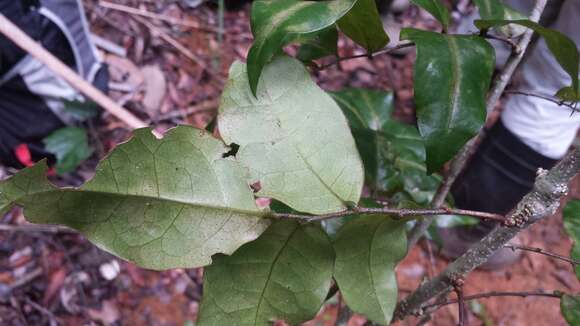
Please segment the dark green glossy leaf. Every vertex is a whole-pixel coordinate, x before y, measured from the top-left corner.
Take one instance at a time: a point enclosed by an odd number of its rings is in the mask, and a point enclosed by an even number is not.
[[[440,0],[411,0],[412,3],[422,8],[428,12],[440,22],[443,26],[444,31],[447,31],[448,27],[449,27],[450,17],[448,9],[442,4]]]
[[[580,295],[563,295],[560,304],[562,314],[570,326],[575,326],[580,325]]]
[[[474,2],[478,8],[480,15],[482,19],[505,19],[505,5],[499,0],[474,0]]]
[[[367,89],[353,88],[348,88],[340,91],[329,93],[339,105],[346,116],[352,129],[368,129],[376,131],[380,131],[384,130],[391,118],[394,106],[393,103],[393,93],[391,92]]]
[[[563,213],[564,221],[564,226],[567,233],[574,242],[570,255],[573,259],[580,260],[580,200],[573,200],[568,203],[564,209]],[[580,265],[575,267],[577,278],[580,279]]]
[[[305,1],[295,0],[257,0],[253,2],[251,14],[251,24],[254,41],[248,53],[248,78],[252,94],[256,94],[259,80],[263,68],[283,47],[304,37],[308,34],[318,32],[334,24],[352,8],[356,0]]]
[[[520,19],[525,19],[526,17],[522,14],[505,4],[500,0],[474,0],[474,2],[478,7],[481,18],[485,20],[503,19],[507,20]]]
[[[440,177],[426,175],[425,163],[425,149],[421,138],[416,128],[396,121],[391,118],[393,108],[392,93],[388,92],[364,89],[344,89],[346,90],[330,93],[340,106],[348,119],[365,167],[366,183],[375,191],[382,192],[394,197],[398,192],[405,192],[409,198],[421,203],[429,201],[440,182]]]
[[[269,221],[263,218],[264,213],[256,207],[253,195],[247,183],[246,171],[233,160],[222,156],[230,150],[220,141],[204,131],[189,127],[182,126],[171,130],[161,139],[156,139],[148,128],[137,130],[131,140],[116,147],[106,159],[99,164],[94,178],[79,188],[56,188],[47,181],[45,174],[47,167],[43,162],[22,171],[0,184],[0,213],[15,205],[24,206],[24,214],[30,222],[44,224],[62,224],[78,230],[99,247],[120,257],[150,269],[164,269],[184,267],[198,267],[211,263],[211,255],[218,253],[232,254],[241,245],[257,238],[268,227]]]
[[[338,105],[314,83],[303,65],[297,60],[284,56],[277,58],[265,67],[257,95],[253,96],[248,86],[246,67],[240,63],[234,63],[230,71],[230,76],[222,96],[218,120],[221,134],[226,143],[237,143],[240,147],[236,158],[251,171],[251,184],[259,181],[261,188],[256,195],[276,199],[299,211],[315,214],[331,213],[343,210],[359,201],[364,179],[363,165],[347,122]]]
[[[296,57],[303,62],[308,62],[328,56],[337,54],[338,31],[334,25],[317,33],[312,36],[306,37],[305,40],[299,43],[303,43],[300,47]]]
[[[342,32],[358,44],[364,48],[370,53],[374,52],[382,48],[389,43],[389,38],[384,29],[376,4],[375,0],[358,0],[350,11],[338,21],[338,26]]]
[[[511,24],[517,24],[532,29],[537,33],[544,38],[549,49],[556,60],[564,70],[570,77],[572,81],[571,90],[580,90],[578,78],[580,62],[580,56],[576,44],[568,37],[558,31],[544,27],[529,20],[476,20],[474,23],[478,29],[483,29]]]
[[[214,257],[214,264],[204,270],[204,295],[201,305],[198,326],[247,325],[271,325],[276,319],[282,319],[293,325],[312,319],[320,309],[328,292],[332,277],[334,254],[332,246],[327,236],[319,226],[301,224],[291,221],[278,221],[273,223],[259,239],[243,246],[231,256]]]
[[[62,174],[73,171],[85,160],[92,154],[92,150],[88,144],[88,138],[86,130],[82,128],[70,127],[66,127],[57,130],[45,138],[43,140],[46,150],[51,153],[57,158],[56,171],[58,174]]]
[[[362,216],[345,224],[340,230],[334,243],[336,256],[334,276],[343,297],[349,308],[355,312],[363,314],[369,319],[382,324],[388,324],[391,320],[394,309],[397,302],[397,284],[394,270],[397,263],[406,255],[407,247],[404,222],[394,220],[387,216]]]
[[[414,69],[414,89],[419,131],[424,139],[427,153],[427,165],[429,173],[437,171],[460,150],[469,139],[476,135],[484,123],[486,115],[485,100],[494,67],[494,50],[483,38],[476,36],[447,35],[413,29],[402,29],[401,38],[413,41],[416,45],[417,57]]]
[[[65,112],[71,115],[76,119],[80,121],[84,121],[96,117],[98,114],[98,104],[88,100],[83,102],[79,101],[64,101],[64,108]]]

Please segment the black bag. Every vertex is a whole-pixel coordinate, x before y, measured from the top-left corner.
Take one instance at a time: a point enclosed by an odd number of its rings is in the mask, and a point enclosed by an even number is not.
[[[69,101],[84,101],[84,97],[42,64],[3,36],[0,36],[0,162],[6,165],[19,168],[29,164],[16,154],[16,149],[25,146],[30,151],[32,162],[47,157],[53,162],[54,157],[43,149],[42,139],[54,131],[67,125],[76,123],[74,116],[66,112],[65,103]],[[108,80],[108,74],[101,61],[94,45],[91,41],[88,26],[82,5],[79,0],[0,0],[0,12],[18,26],[32,38],[87,80],[101,90],[106,91]]]

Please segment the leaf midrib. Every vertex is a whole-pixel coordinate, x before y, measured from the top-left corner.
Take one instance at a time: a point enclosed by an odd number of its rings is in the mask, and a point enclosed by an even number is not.
[[[259,297],[259,300],[254,318],[254,326],[258,326],[258,317],[264,297],[267,288],[270,281],[276,264],[283,252],[286,247],[292,238],[299,228],[299,226],[295,226],[295,229],[291,232],[286,240],[277,253],[272,262],[266,281]]]
[[[451,80],[449,96],[450,108],[451,110],[448,115],[446,125],[448,129],[452,129],[455,117],[458,111],[460,93],[461,85],[461,75],[459,51],[455,38],[452,36],[443,36],[447,43],[450,49],[451,55],[452,80]]]
[[[383,220],[385,221],[380,222],[374,231],[372,237],[370,238],[369,253],[369,262],[368,266],[371,284],[372,284],[372,290],[375,298],[383,316],[386,316],[384,308],[379,299],[376,289],[375,279],[372,267],[373,265],[373,256],[372,254],[374,246],[374,240],[378,232],[383,224],[387,222],[387,220]]]
[[[265,216],[266,214],[259,210],[249,210],[216,205],[199,203],[183,201],[175,199],[162,197],[158,197],[134,194],[118,194],[109,192],[101,191],[67,188],[56,188],[48,190],[35,192],[23,195],[17,199],[9,201],[9,204],[12,203],[18,204],[19,201],[26,197],[54,193],[83,193],[104,195],[108,195],[118,197],[125,197],[138,198],[146,200],[156,200],[169,202],[181,205],[184,205],[202,208],[208,208],[212,209],[238,213],[246,215]]]

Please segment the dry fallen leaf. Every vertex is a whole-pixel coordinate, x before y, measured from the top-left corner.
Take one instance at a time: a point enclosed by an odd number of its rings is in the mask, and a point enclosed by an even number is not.
[[[151,66],[146,66],[141,69],[141,73],[145,81],[144,90],[143,104],[146,111],[150,117],[154,117],[159,111],[167,89],[167,85],[164,74],[158,66],[150,65]]]

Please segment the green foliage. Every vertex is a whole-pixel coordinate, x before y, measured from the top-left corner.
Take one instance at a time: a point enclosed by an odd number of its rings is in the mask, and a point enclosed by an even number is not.
[[[485,20],[500,20],[504,19],[508,20],[515,19],[521,19],[525,18],[525,16],[505,4],[500,0],[474,0],[474,2],[478,7],[481,18]]]
[[[439,21],[442,25],[445,33],[448,29],[450,21],[450,17],[448,9],[442,4],[440,0],[411,0],[412,3],[422,8],[428,12]]]
[[[365,48],[370,53],[375,52],[388,44],[389,38],[384,29],[376,4],[375,0],[358,0],[349,12],[338,21],[338,26],[342,32],[358,44]]]
[[[570,326],[575,326],[580,325],[580,295],[563,295],[560,303],[561,311],[565,319]]]
[[[84,121],[96,117],[98,114],[98,105],[91,101],[64,101],[64,108],[65,112],[71,115],[76,119],[80,121]]]
[[[580,54],[577,47],[573,41],[565,35],[553,29],[546,28],[529,20],[476,20],[475,25],[480,29],[487,29],[493,27],[503,26],[509,24],[517,24],[531,29],[544,38],[549,49],[556,60],[564,70],[570,77],[572,81],[571,89],[568,91],[580,90],[579,81],[578,79],[580,62]]]
[[[337,55],[338,31],[334,25],[310,36],[304,38],[306,39],[300,43],[302,43],[297,54],[297,58],[304,62],[308,62],[331,55]]]
[[[92,150],[88,144],[88,138],[86,130],[82,128],[70,127],[65,127],[55,131],[42,140],[47,151],[55,155],[57,159],[56,167],[56,171],[58,174],[62,174],[73,171],[85,160],[92,154]]]
[[[402,29],[401,38],[415,42],[417,50],[417,57],[414,69],[414,86],[419,130],[425,142],[427,154],[427,167],[429,173],[437,171],[458,152],[467,141],[478,133],[485,120],[486,114],[485,100],[494,67],[494,49],[483,39],[476,36],[464,36],[448,35],[411,29]]]
[[[359,216],[345,224],[340,230],[334,243],[336,258],[334,276],[342,295],[350,309],[358,313],[364,314],[367,318],[382,324],[389,324],[397,301],[397,286],[394,269],[396,264],[406,255],[407,247],[404,222],[396,221],[387,216]]]
[[[327,93],[318,87],[300,61],[281,55],[284,47],[294,42],[301,45],[297,57],[305,63],[337,53],[338,29],[371,53],[388,44],[374,0],[255,0],[252,7],[251,26],[255,40],[248,54],[248,64],[233,63],[222,97],[217,122],[223,141],[202,130],[184,126],[173,129],[157,140],[148,129],[137,130],[132,140],[120,145],[98,165],[95,177],[80,188],[57,188],[47,181],[45,162],[22,171],[0,185],[0,214],[16,205],[23,206],[25,216],[33,223],[60,224],[76,229],[101,248],[146,268],[163,269],[211,265],[204,270],[204,297],[200,308],[199,325],[268,325],[280,318],[294,325],[313,318],[323,305],[333,276],[349,308],[382,325],[391,321],[397,298],[395,266],[407,253],[405,223],[389,216],[353,214],[312,224],[280,219],[276,213],[332,214],[353,207],[378,207],[375,199],[360,198],[365,180],[372,198],[388,199],[392,207],[426,207],[442,180],[435,173],[482,127],[486,114],[485,102],[495,62],[493,48],[480,36],[450,35],[404,28],[400,38],[413,41],[418,51],[414,72],[418,128],[393,120],[393,93],[359,88]],[[568,101],[577,101],[579,53],[573,42],[561,34],[526,20],[509,20],[520,15],[497,0],[475,0],[484,19],[475,23],[481,29],[518,25],[531,28],[543,36],[556,59],[572,79],[572,86],[562,88],[556,96]],[[67,172],[90,154],[86,135],[78,128],[66,128],[45,139],[46,146],[58,156],[58,172]],[[579,260],[580,201],[572,201],[564,211],[566,229],[575,242],[571,255]],[[412,0],[440,21],[446,33],[450,22],[449,10],[438,0]],[[578,324],[578,297],[563,296],[562,313],[571,324]],[[91,118],[97,111],[88,104],[70,102],[65,109],[79,120]],[[449,216],[438,219],[439,228],[478,223],[473,217]],[[270,209],[260,210],[255,203],[256,196],[272,198]]]
[[[576,91],[570,86],[560,89],[554,96],[564,101],[576,102],[580,102],[580,88]]]
[[[571,200],[566,206],[563,211],[564,225],[566,231],[573,241],[574,243],[570,255],[574,260],[580,260],[580,200]],[[580,281],[580,266],[575,266],[576,275]]]
[[[0,211],[4,211],[13,205],[23,206],[28,220],[34,223],[66,225],[79,231],[99,247],[120,257],[150,269],[164,269],[182,267],[195,267],[209,264],[211,255],[218,253],[231,254],[241,245],[258,237],[268,225],[268,221],[262,218],[263,214],[255,205],[251,191],[247,185],[244,171],[234,160],[221,158],[229,150],[225,145],[204,131],[184,126],[170,130],[163,139],[157,140],[148,129],[137,130],[130,141],[117,147],[98,167],[94,178],[78,189],[67,188],[59,189],[49,184],[45,177],[46,165],[40,164],[22,171],[10,179],[0,184]]]
[[[411,199],[422,204],[427,204],[438,187],[441,179],[437,176],[427,176],[425,165],[425,150],[422,139],[415,127],[398,122],[391,117],[393,109],[393,97],[391,92],[363,89],[350,89],[330,93],[340,106],[348,120],[364,163],[366,183],[374,192],[391,196],[402,194],[404,199]]]
[[[274,320],[283,319],[293,325],[312,319],[323,304],[331,283],[334,259],[334,251],[326,234],[316,225],[305,225],[290,221],[277,221],[272,224],[264,234],[255,241],[243,246],[231,256],[220,256],[215,258],[215,263],[204,270],[204,296],[201,307],[198,325],[202,326],[209,325],[271,325]]]
[[[296,0],[257,0],[253,2],[251,14],[251,24],[254,41],[248,53],[248,67],[247,71],[250,88],[253,94],[257,92],[259,79],[264,67],[283,47],[304,37],[321,31],[333,25],[353,7],[357,0],[304,1]]]
[[[527,17],[505,4],[500,0],[474,0],[474,2],[478,7],[481,18],[486,20],[499,19],[511,20],[520,19],[526,19]],[[521,35],[525,30],[525,28],[521,26],[511,24],[499,28],[499,32],[509,37],[516,37]]]
[[[394,98],[392,92],[367,89],[347,88],[337,92],[331,92],[330,94],[339,105],[347,118],[351,128],[357,130],[369,129],[375,131],[385,131],[388,127],[394,107]]]
[[[260,182],[260,189],[256,195],[277,199],[298,211],[318,214],[338,212],[358,203],[364,179],[363,167],[346,120],[337,104],[311,80],[310,76],[301,63],[288,57],[278,57],[264,69],[256,97],[252,95],[248,85],[245,64],[233,63],[228,82],[223,92],[218,120],[221,134],[226,143],[235,143],[241,146],[236,158],[251,171],[251,183]]]

